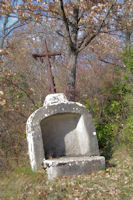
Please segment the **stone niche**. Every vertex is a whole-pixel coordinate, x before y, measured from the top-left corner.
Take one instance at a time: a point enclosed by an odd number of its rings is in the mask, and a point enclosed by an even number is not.
[[[27,121],[26,131],[27,135],[28,147],[29,154],[31,167],[33,171],[36,171],[42,169],[42,167],[46,170],[49,179],[59,176],[66,175],[64,176],[71,175],[89,173],[95,170],[101,169],[105,167],[105,160],[103,156],[99,156],[99,151],[96,132],[94,126],[92,118],[89,112],[83,105],[76,102],[72,102],[67,100],[64,94],[61,93],[57,94],[52,94],[47,96],[44,102],[44,105],[33,113],[31,115]]]

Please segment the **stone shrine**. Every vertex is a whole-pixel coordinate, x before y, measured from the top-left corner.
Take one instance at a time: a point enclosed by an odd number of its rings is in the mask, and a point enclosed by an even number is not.
[[[59,176],[64,176],[80,174],[89,173],[93,171],[103,169],[105,166],[105,158],[99,155],[99,151],[96,133],[91,115],[87,109],[82,104],[75,102],[68,101],[64,94],[60,93],[56,94],[51,94],[46,97],[43,107],[40,108],[31,114],[31,115],[27,121],[26,130],[28,144],[28,148],[30,160],[31,167],[33,171],[36,171],[42,169],[42,167],[46,170],[49,179]]]

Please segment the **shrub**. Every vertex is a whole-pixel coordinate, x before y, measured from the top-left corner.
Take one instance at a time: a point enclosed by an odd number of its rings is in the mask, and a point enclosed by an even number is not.
[[[114,143],[117,142],[119,145],[121,136],[120,134],[122,129],[123,129],[123,125],[126,119],[127,119],[129,106],[126,98],[127,94],[129,94],[130,90],[128,87],[128,82],[123,78],[123,74],[122,69],[119,68],[115,69],[115,75],[114,79],[113,84],[110,84],[110,87],[101,89],[101,94],[98,96],[105,96],[103,97],[101,102],[101,99],[97,97],[93,98],[92,102],[86,95],[85,100],[85,102],[84,102],[87,108],[89,109],[93,116],[98,137],[99,146],[101,151],[101,154],[105,156],[108,161],[112,155],[112,148]]]
[[[1,124],[0,131],[0,167],[12,167],[10,166],[16,164],[18,165],[23,162],[23,161],[25,157],[27,148],[27,144],[25,134],[25,124],[28,117],[35,107],[34,98],[33,94],[29,87],[26,83],[24,75],[21,75],[17,73],[14,73],[8,70],[4,70],[2,74],[1,73],[0,82],[1,87],[0,90],[0,120]]]
[[[133,150],[133,114],[132,116],[133,112],[133,88],[132,90],[133,86],[133,50],[131,49],[132,50],[128,51],[125,50],[123,58],[123,60],[125,64],[125,69],[126,73],[125,74],[125,78],[128,82],[128,86],[130,89],[130,93],[129,93],[127,98],[129,106],[128,116],[126,120],[123,125],[122,135],[121,140],[122,144],[124,144],[129,147]]]

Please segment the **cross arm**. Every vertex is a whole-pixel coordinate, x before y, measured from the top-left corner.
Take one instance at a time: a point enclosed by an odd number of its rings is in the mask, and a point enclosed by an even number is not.
[[[59,52],[53,52],[55,53],[42,54],[32,54],[32,56],[35,60],[36,59],[39,57],[44,57],[48,56],[49,57],[61,55],[61,53]]]

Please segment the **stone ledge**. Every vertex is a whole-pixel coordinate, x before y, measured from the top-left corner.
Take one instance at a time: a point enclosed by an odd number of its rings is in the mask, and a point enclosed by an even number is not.
[[[46,171],[48,175],[48,179],[52,179],[57,177],[58,176],[68,176],[86,174],[91,173],[98,170],[106,168],[105,167],[105,158],[101,156],[91,156],[93,157],[87,156],[83,156],[79,157],[66,157],[60,158],[62,157],[55,159],[43,160],[43,166]]]

